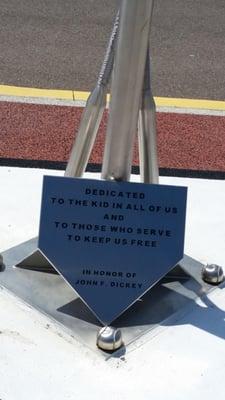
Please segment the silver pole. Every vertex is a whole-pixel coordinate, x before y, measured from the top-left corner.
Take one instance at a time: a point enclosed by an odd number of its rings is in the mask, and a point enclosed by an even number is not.
[[[133,145],[135,135],[137,128],[138,115],[142,88],[143,83],[144,69],[146,58],[150,27],[152,4],[152,0],[123,0],[121,6],[121,13],[120,26],[117,43],[117,48],[115,57],[114,70],[112,82],[112,90],[108,125],[107,130],[102,172],[102,179],[129,180],[131,169]]]
[[[79,129],[70,156],[65,173],[64,175],[69,177],[82,176],[85,170],[99,127],[106,104],[107,85],[111,76],[114,58],[114,51],[117,35],[119,23],[119,14],[118,12],[114,25],[106,53],[96,86],[92,93],[90,95],[87,101],[86,107],[83,113]]]
[[[145,72],[142,96],[141,106],[139,114],[138,128],[139,148],[139,159],[140,167],[141,181],[145,183],[150,183],[159,184],[159,177],[158,162],[157,151],[156,128],[156,109],[154,99],[151,91],[150,72],[150,68],[149,49],[147,55],[145,68]]]

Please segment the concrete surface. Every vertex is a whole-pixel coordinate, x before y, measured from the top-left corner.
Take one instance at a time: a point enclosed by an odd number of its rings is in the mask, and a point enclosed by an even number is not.
[[[178,319],[172,317],[157,328],[147,334],[127,348],[126,354],[117,358],[110,357],[105,361],[95,353],[90,351],[68,335],[61,328],[46,317],[27,306],[3,289],[0,290],[0,368],[1,372],[0,395],[1,400],[46,400],[50,398],[57,400],[77,399],[84,400],[105,397],[110,400],[129,400],[137,398],[143,400],[150,398],[157,400],[185,400],[202,398],[209,400],[213,396],[219,400],[224,399],[223,379],[225,372],[224,320],[225,316],[224,284],[219,288],[214,290],[206,297],[192,303]],[[161,178],[161,184],[186,184],[189,190],[187,224],[185,249],[187,253],[204,261],[225,265],[224,243],[225,231],[225,219],[224,210],[225,194],[223,181],[213,181],[173,178]],[[61,175],[59,171],[32,170],[19,168],[0,168],[1,188],[0,206],[1,212],[0,228],[1,234],[0,251],[29,238],[37,232],[40,203],[42,177],[44,173]]]
[[[89,350],[69,335],[59,326],[43,315],[27,306],[4,289],[0,288],[0,400],[41,400],[98,399],[106,396],[108,400],[148,399],[161,400],[186,400],[203,398],[208,400],[214,397],[218,400],[224,400],[225,352],[225,301],[224,284],[208,295],[194,302],[184,310],[184,314],[178,318],[171,318],[153,331],[148,333],[128,347],[125,354],[116,358],[110,357],[105,361],[96,353]],[[119,0],[49,0],[31,1],[0,0],[1,31],[0,36],[0,84],[53,88],[90,90],[95,82]],[[152,46],[153,90],[155,96],[191,97],[223,100],[225,83],[224,64],[225,4],[223,0],[186,0],[156,0],[151,40]],[[225,215],[224,210],[225,198],[224,181],[165,177],[159,179],[162,184],[188,185],[188,204],[185,252],[202,262],[213,262],[225,267],[224,241],[225,237]],[[0,252],[36,235],[38,231],[42,178],[43,174],[63,175],[61,171],[0,167]]]

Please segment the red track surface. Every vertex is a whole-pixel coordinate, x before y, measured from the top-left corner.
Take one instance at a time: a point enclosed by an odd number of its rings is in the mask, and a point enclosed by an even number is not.
[[[82,108],[72,107],[0,102],[0,158],[7,158],[37,160],[64,161],[68,159],[74,136],[78,129]],[[167,168],[187,169],[196,170],[225,171],[225,117],[164,113],[157,113],[157,122],[159,158],[160,167]],[[107,113],[105,113],[90,161],[94,163],[101,163],[104,143],[104,137],[107,119]],[[137,144],[135,146],[133,165],[138,165]]]

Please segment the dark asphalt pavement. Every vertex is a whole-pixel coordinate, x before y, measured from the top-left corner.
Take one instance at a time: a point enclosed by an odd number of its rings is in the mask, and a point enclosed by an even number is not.
[[[120,0],[0,0],[0,84],[46,88],[85,90],[89,90],[93,87],[99,70],[114,18]],[[225,100],[225,0],[155,0],[151,37],[153,92],[155,96],[194,98],[218,99]]]

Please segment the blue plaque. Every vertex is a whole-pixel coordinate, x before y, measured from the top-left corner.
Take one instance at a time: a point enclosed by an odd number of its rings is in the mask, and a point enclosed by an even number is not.
[[[39,238],[39,249],[54,267],[73,288],[102,323],[109,324],[139,298],[183,258],[186,205],[187,189],[183,187],[122,182],[114,182],[95,180],[44,176]]]

